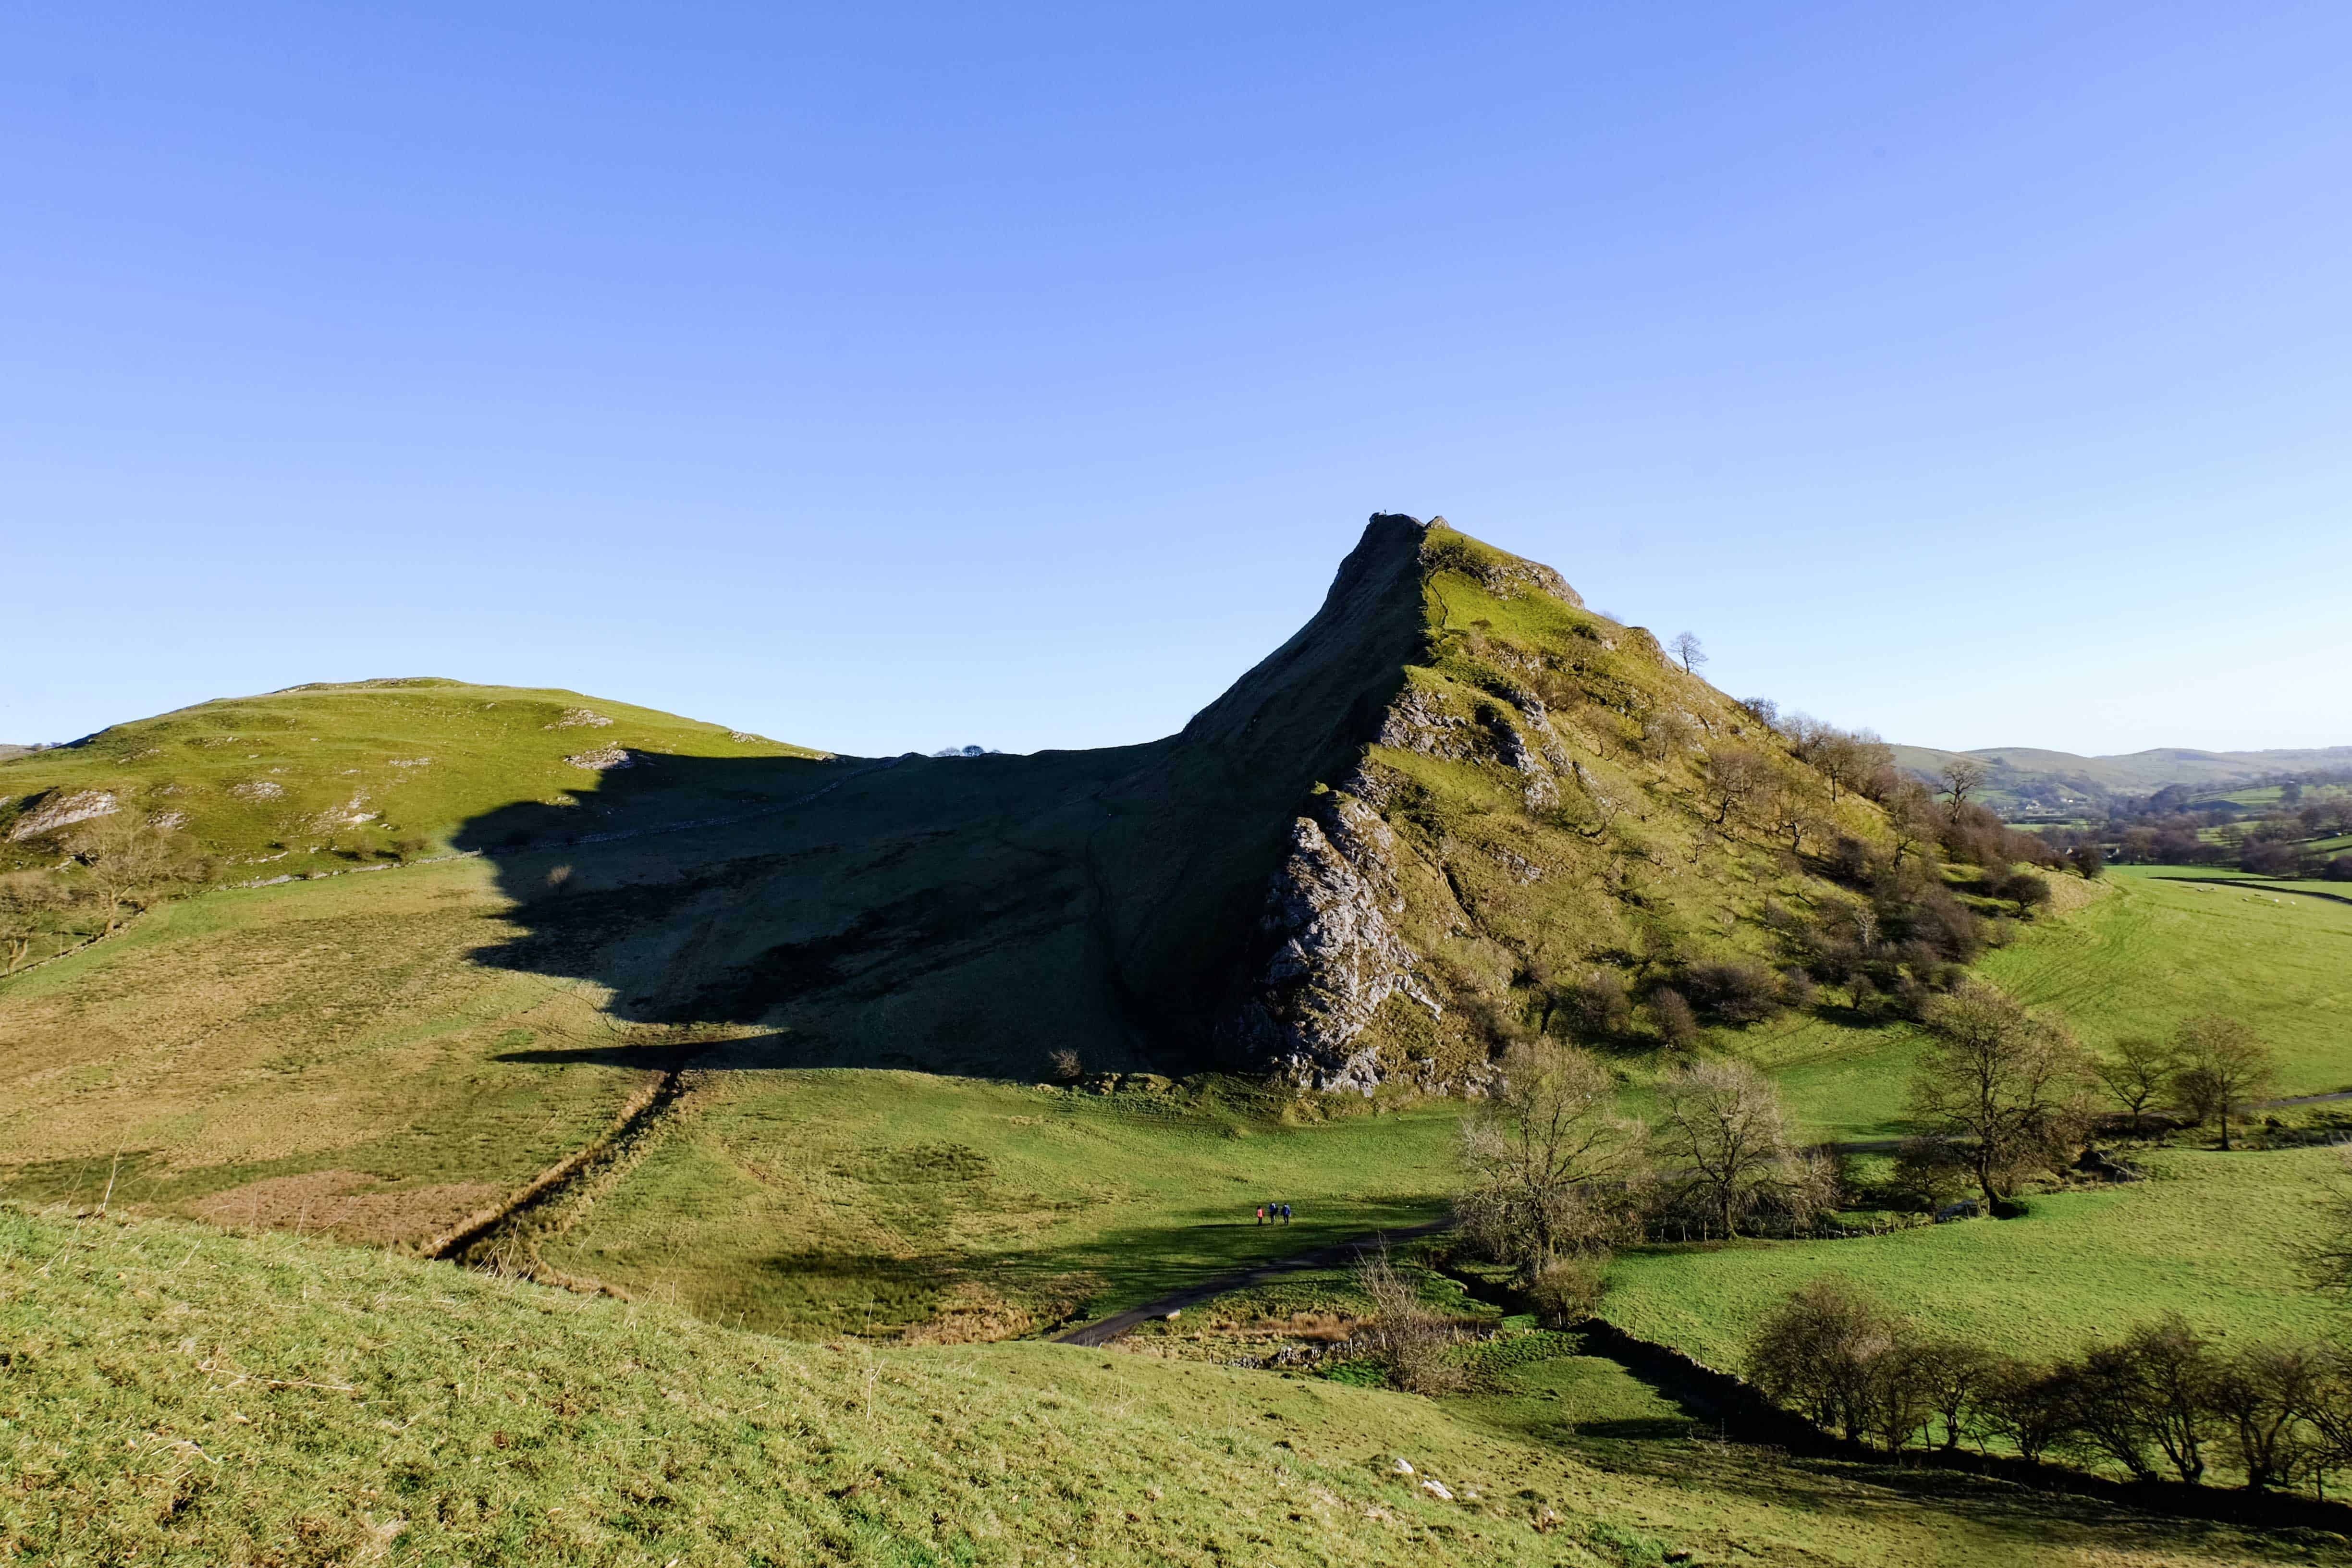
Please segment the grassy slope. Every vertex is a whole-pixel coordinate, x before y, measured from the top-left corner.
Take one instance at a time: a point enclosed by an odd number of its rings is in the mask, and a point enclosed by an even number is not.
[[[56,860],[30,841],[8,842],[11,825],[41,798],[95,790],[114,793],[128,811],[178,814],[228,880],[347,866],[330,848],[381,847],[398,838],[421,839],[438,853],[470,818],[521,799],[551,807],[551,823],[595,816],[569,801],[598,788],[601,775],[563,760],[614,745],[657,758],[667,755],[815,759],[822,754],[680,717],[562,690],[527,689],[424,678],[318,686],[205,704],[110,728],[80,742],[0,761],[0,870]],[[565,721],[584,711],[611,721],[602,725]]]
[[[2294,1252],[2317,1219],[2326,1177],[2340,1169],[2332,1151],[2233,1152],[2176,1151],[2147,1155],[2147,1183],[2037,1196],[2022,1220],[1962,1222],[1835,1242],[1746,1243],[1726,1247],[1644,1249],[1619,1260],[1602,1314],[1632,1332],[1681,1348],[1714,1366],[1738,1368],[1750,1326],[1797,1286],[1823,1272],[1843,1272],[1934,1329],[2022,1354],[2065,1353],[2171,1310],[2230,1341],[2318,1338],[2342,1326],[2342,1312],[2306,1288]]]
[[[1380,1227],[1410,1225],[1442,1213],[1456,1118],[1445,1108],[1288,1126],[1248,1107],[1129,1092],[1109,1096],[893,1072],[713,1074],[670,1135],[622,1185],[541,1247],[557,1268],[687,1304],[716,1321],[808,1334],[879,1331],[937,1320],[951,1336],[992,1338],[1076,1316],[1101,1316],[1247,1262]],[[1286,1230],[1257,1227],[1253,1210],[1265,1202],[1290,1202],[1296,1216]]]
[[[1492,1394],[1450,1405],[1332,1384],[1035,1344],[890,1352],[792,1345],[652,1308],[584,1298],[283,1237],[252,1239],[164,1222],[58,1221],[0,1207],[0,1553],[56,1568],[113,1563],[1638,1563],[1674,1549],[1706,1562],[1885,1564],[2152,1563],[2290,1561],[2311,1547],[1967,1486],[1894,1491],[1829,1467],[1786,1466],[1685,1442],[1592,1463],[1568,1451],[1563,1423],[1673,1421],[1604,1369],[1556,1358],[1512,1369]],[[1456,1492],[1448,1504],[1387,1472],[1398,1454]]]
[[[2339,902],[2341,883],[2216,886],[2203,869],[2127,866],[2112,869],[2100,894],[2076,913],[2039,921],[2011,947],[1988,955],[1983,972],[2025,1001],[2055,1011],[2095,1049],[2131,1034],[2167,1036],[2181,1018],[2208,1010],[2232,1013],[2253,1026],[2278,1056],[2280,1094],[2313,1093],[2352,1088],[2352,902]],[[1732,1047],[1771,1068],[1815,1135],[1872,1139],[1900,1133],[1904,1096],[1919,1037],[1908,1026],[1857,1027],[1809,1019],[1753,1031]]]

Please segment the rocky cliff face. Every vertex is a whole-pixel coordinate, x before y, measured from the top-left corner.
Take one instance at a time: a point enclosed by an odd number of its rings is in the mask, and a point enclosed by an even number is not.
[[[1344,772],[1318,789],[1291,824],[1285,852],[1265,889],[1249,968],[1221,1027],[1229,1055],[1269,1068],[1304,1089],[1367,1093],[1398,1080],[1436,1092],[1473,1089],[1491,1075],[1491,1053],[1542,1004],[1540,975],[1571,968],[1635,971],[1685,962],[1769,958],[1765,911],[1776,882],[1800,899],[1819,891],[1792,857],[1774,853],[1759,822],[1710,826],[1706,790],[1715,756],[1756,750],[1798,790],[1804,770],[1753,716],[1669,662],[1648,634],[1595,616],[1557,572],[1466,539],[1435,519],[1407,547],[1423,597],[1423,635],[1385,705],[1365,721]]]
[[[1260,929],[1271,951],[1235,1025],[1246,1047],[1302,1088],[1370,1093],[1382,1076],[1376,1051],[1359,1047],[1380,1008],[1392,997],[1402,997],[1440,1019],[1444,1010],[1417,970],[1423,961],[1392,923],[1406,907],[1395,875],[1396,837],[1370,804],[1346,794],[1330,794],[1293,825],[1289,853],[1273,879]]]

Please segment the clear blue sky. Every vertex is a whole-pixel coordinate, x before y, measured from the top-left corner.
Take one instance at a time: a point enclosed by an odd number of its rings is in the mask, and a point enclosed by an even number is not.
[[[0,740],[56,740],[195,700],[313,680],[417,673],[570,687],[847,751],[1109,744],[1169,731],[1309,614],[1368,512],[1431,513],[1562,570],[1600,608],[1706,639],[1717,684],[1925,743],[2104,750],[2352,743],[2352,8],[2342,5],[1354,5],[1174,6],[45,5],[0,19]]]

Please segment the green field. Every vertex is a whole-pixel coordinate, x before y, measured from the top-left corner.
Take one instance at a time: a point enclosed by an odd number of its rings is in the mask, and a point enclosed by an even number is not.
[[[2037,921],[2009,947],[1987,955],[1981,972],[2030,1005],[2053,1011],[2095,1050],[2127,1035],[2167,1036],[2182,1018],[2204,1012],[2226,1012],[2247,1021],[2277,1054],[2280,1095],[2352,1089],[2352,905],[2336,883],[2263,881],[2194,868],[2126,867],[2112,868],[2093,900],[2073,913]],[[1771,1070],[1812,1136],[1870,1140],[1901,1134],[1905,1094],[1920,1037],[1909,1026],[1853,1027],[1816,1017],[1752,1030],[1730,1047]]]
[[[1228,1102],[1214,1092],[1097,1094],[892,1071],[710,1073],[669,1136],[620,1184],[541,1247],[557,1268],[687,1305],[711,1320],[805,1334],[881,1331],[929,1322],[953,1337],[992,1337],[1108,1313],[1240,1266],[1375,1228],[1409,1226],[1442,1213],[1460,1110],[1442,1103],[1389,1114],[1289,1125],[1248,1096]],[[1269,1201],[1293,1205],[1291,1226],[1258,1227],[1253,1212]]]
[[[66,1220],[0,1208],[0,1559],[66,1568],[126,1563],[807,1564],[1552,1564],[1607,1568],[1674,1561],[1874,1565],[2340,1561],[2339,1543],[2302,1531],[2259,1535],[1990,1486],[1774,1458],[1693,1440],[1687,1421],[1604,1363],[1538,1344],[1500,1363],[1487,1393],[1444,1403],[1308,1380],[1034,1343],[888,1351],[797,1344],[713,1326],[664,1307],[590,1298],[287,1236],[247,1237],[168,1221]]]
[[[1842,1272],[1930,1329],[2026,1356],[2068,1353],[2170,1311],[2228,1341],[2319,1339],[2345,1327],[2344,1310],[2313,1293],[2296,1264],[2296,1247],[2315,1227],[2327,1177],[2342,1168],[2332,1150],[2269,1152],[2169,1151],[2145,1155],[2147,1182],[2034,1196],[2023,1219],[1965,1221],[1845,1240],[1642,1248],[1619,1258],[1601,1312],[1631,1333],[1679,1348],[1714,1367],[1738,1369],[1752,1324],[1801,1285],[1823,1272]]]

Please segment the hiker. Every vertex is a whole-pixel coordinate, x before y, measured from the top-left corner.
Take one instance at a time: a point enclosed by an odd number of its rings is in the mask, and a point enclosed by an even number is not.
[[[1256,1211],[1256,1224],[1262,1226],[1266,1223],[1266,1212],[1265,1205],[1260,1205]]]
[[[1291,1206],[1286,1202],[1281,1207],[1281,1215],[1282,1223],[1286,1226],[1291,1221]]]

